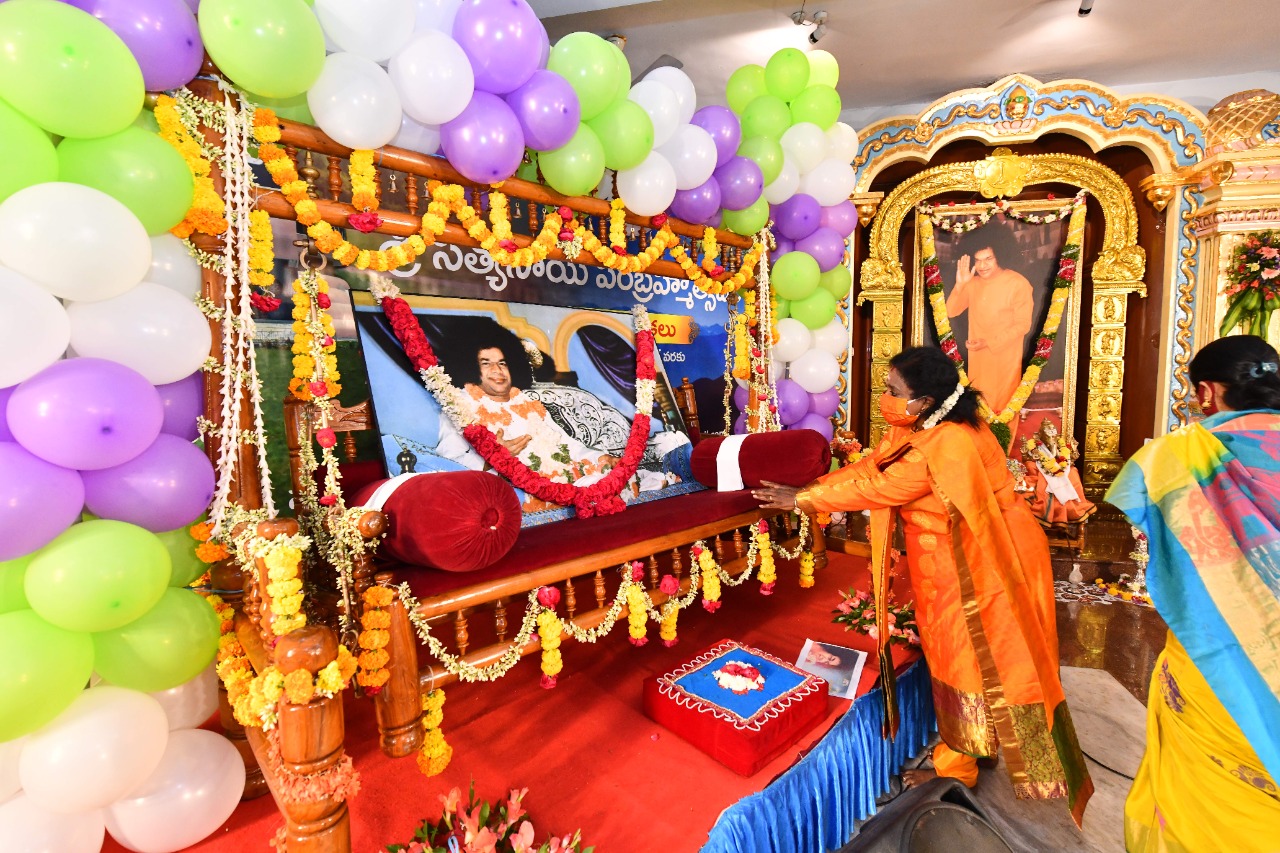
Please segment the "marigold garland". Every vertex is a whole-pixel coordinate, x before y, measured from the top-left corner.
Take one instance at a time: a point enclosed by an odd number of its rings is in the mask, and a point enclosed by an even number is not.
[[[670,246],[671,255],[692,282],[706,293],[713,295],[722,295],[743,289],[755,278],[754,270],[763,255],[763,246],[760,239],[756,240],[746,254],[738,271],[723,278],[719,278],[706,274],[690,257],[677,238]]]
[[[710,551],[700,540],[692,546],[691,554],[699,566],[703,597],[702,606],[708,612],[714,612],[721,607],[721,585],[718,568]]]
[[[624,255],[626,251],[625,220],[625,202],[618,197],[610,201],[609,225],[608,231],[610,246],[617,255]]]
[[[750,378],[750,366],[748,356],[750,346],[748,330],[748,314],[744,311],[736,313],[733,318],[734,332],[734,355],[732,373],[733,378],[746,381]]]
[[[250,273],[250,284],[265,290],[274,284],[274,266],[275,260],[272,229],[270,217],[264,210],[252,210],[250,214],[250,244],[249,251]]]
[[[295,281],[294,307],[292,312],[294,339],[291,349],[293,356],[293,376],[289,384],[290,393],[299,400],[320,402],[337,397],[341,393],[340,374],[337,369],[335,329],[332,317],[328,311],[331,305],[328,282],[308,270]]]
[[[183,158],[192,175],[194,184],[193,202],[182,222],[172,228],[170,232],[184,240],[197,231],[212,236],[224,234],[228,227],[225,202],[215,190],[210,176],[211,166],[200,144],[193,135],[193,130],[185,125],[178,110],[178,103],[171,95],[161,94],[158,98],[154,111],[161,137],[171,144]]]
[[[226,559],[229,555],[228,549],[222,544],[211,540],[213,526],[211,522],[203,522],[190,526],[189,533],[199,544],[195,550],[197,558],[207,564],[212,564]]]
[[[677,622],[680,611],[678,607],[668,607],[664,609],[664,616],[660,623],[659,635],[662,642],[665,647],[672,647],[677,644]]]
[[[814,572],[815,566],[814,554],[810,551],[805,551],[801,556],[800,564],[799,585],[802,588],[812,588],[815,584]]]
[[[544,609],[537,615],[538,632],[542,656],[541,663],[542,673],[541,686],[547,689],[554,688],[557,683],[557,677],[563,668],[562,654],[560,650],[562,629],[559,618],[553,609]]]
[[[761,584],[760,591],[761,595],[769,595],[773,593],[776,580],[776,569],[774,561],[773,549],[770,539],[769,527],[766,520],[762,519],[756,523],[755,541],[760,557],[760,566],[757,576]]]
[[[1014,394],[1001,412],[994,413],[984,400],[980,400],[980,412],[1006,448],[1012,437],[1008,426],[1022,409],[1035,387],[1042,369],[1050,358],[1075,278],[1080,255],[1085,222],[1084,190],[1072,202],[1067,238],[1060,257],[1059,267],[1053,283],[1050,306],[1033,355]],[[931,306],[940,347],[957,366],[963,384],[969,385],[964,359],[955,340],[947,314],[946,303],[935,245],[932,219],[926,215],[921,222],[921,234],[925,287]]]
[[[360,669],[356,682],[372,695],[379,693],[389,678],[389,673],[385,668],[390,656],[385,649],[389,642],[390,615],[385,610],[395,598],[395,590],[380,586],[372,586],[363,593],[364,606],[360,618],[362,630],[359,635],[358,642],[361,649],[358,659]]]
[[[645,593],[641,585],[643,580],[643,564],[636,560],[630,567],[633,584],[629,586],[626,593],[628,612],[629,640],[635,646],[639,647],[647,644],[646,629],[648,618]]]
[[[435,688],[422,697],[422,724],[424,728],[424,738],[417,757],[417,762],[420,772],[429,777],[438,775],[446,769],[453,755],[453,749],[445,740],[441,727],[443,720],[443,707],[446,698],[443,689]]]

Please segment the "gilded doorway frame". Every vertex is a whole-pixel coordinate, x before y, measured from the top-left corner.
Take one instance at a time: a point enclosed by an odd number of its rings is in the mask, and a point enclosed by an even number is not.
[[[1128,293],[1146,296],[1144,251],[1137,243],[1137,215],[1131,190],[1115,172],[1096,161],[1072,155],[1049,154],[1021,157],[1001,148],[984,160],[944,165],[921,172],[898,185],[882,202],[871,229],[869,257],[862,264],[858,302],[873,301],[872,396],[884,391],[889,359],[901,349],[903,338],[903,302],[908,296],[905,273],[899,259],[899,232],[906,217],[922,202],[946,192],[972,192],[987,198],[1016,197],[1029,185],[1062,182],[1085,190],[1099,201],[1104,217],[1103,249],[1092,268],[1093,300],[1090,309],[1092,321],[1087,372],[1089,380],[1083,460],[1084,485],[1098,488],[1114,479],[1123,461],[1118,451],[1124,369],[1125,325]],[[886,427],[876,411],[872,414],[872,442],[878,442]]]

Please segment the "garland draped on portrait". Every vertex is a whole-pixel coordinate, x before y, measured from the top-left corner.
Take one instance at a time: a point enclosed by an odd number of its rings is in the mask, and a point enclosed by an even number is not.
[[[370,292],[378,301],[406,355],[445,415],[486,462],[515,486],[532,496],[555,505],[574,507],[579,518],[618,513],[626,508],[619,494],[635,474],[647,444],[656,384],[653,334],[648,316],[642,305],[633,308],[636,343],[636,410],[625,449],[619,462],[600,480],[589,486],[555,482],[548,476],[533,470],[509,451],[487,427],[477,421],[463,391],[457,388],[441,366],[415,315],[396,287],[388,282],[375,282]]]
[[[1058,220],[1066,210],[1070,210],[1066,241],[1060,254],[1058,268],[1052,286],[1050,304],[1031,359],[1015,392],[1004,409],[995,413],[984,400],[980,400],[980,412],[1004,447],[1008,447],[1012,437],[1009,425],[1021,411],[1037,384],[1042,368],[1050,359],[1070,293],[1076,277],[1080,256],[1086,216],[1085,191],[1081,190],[1067,208],[1055,215],[1028,215],[1015,212],[1007,203],[992,207],[992,211],[1032,224],[1047,224]],[[938,207],[921,206],[920,231],[923,277],[940,348],[957,366],[963,384],[970,385],[965,360],[954,337],[948,315],[934,236],[934,220]],[[971,231],[988,223],[992,216],[976,219],[977,225],[954,230]]]

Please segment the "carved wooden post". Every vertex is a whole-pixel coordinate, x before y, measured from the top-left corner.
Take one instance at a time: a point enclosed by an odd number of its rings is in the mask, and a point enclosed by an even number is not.
[[[245,728],[235,719],[222,680],[218,679],[218,705],[219,719],[225,735],[240,754],[246,769],[246,781],[243,799],[252,799],[268,793],[268,786],[246,735]],[[225,602],[238,610],[242,607],[244,575],[236,561],[228,559],[210,566],[211,587],[224,592],[219,593]]]
[[[385,610],[390,618],[387,668],[389,679],[373,697],[382,751],[389,757],[396,758],[410,755],[421,746],[423,734],[420,722],[422,712],[415,638],[412,626],[402,601],[397,595]]]

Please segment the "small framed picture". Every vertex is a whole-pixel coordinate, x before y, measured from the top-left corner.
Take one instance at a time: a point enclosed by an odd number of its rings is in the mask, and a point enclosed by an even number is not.
[[[851,700],[855,698],[862,670],[868,656],[866,652],[825,642],[818,642],[807,638],[796,662],[798,668],[823,679],[827,682],[829,695]]]

